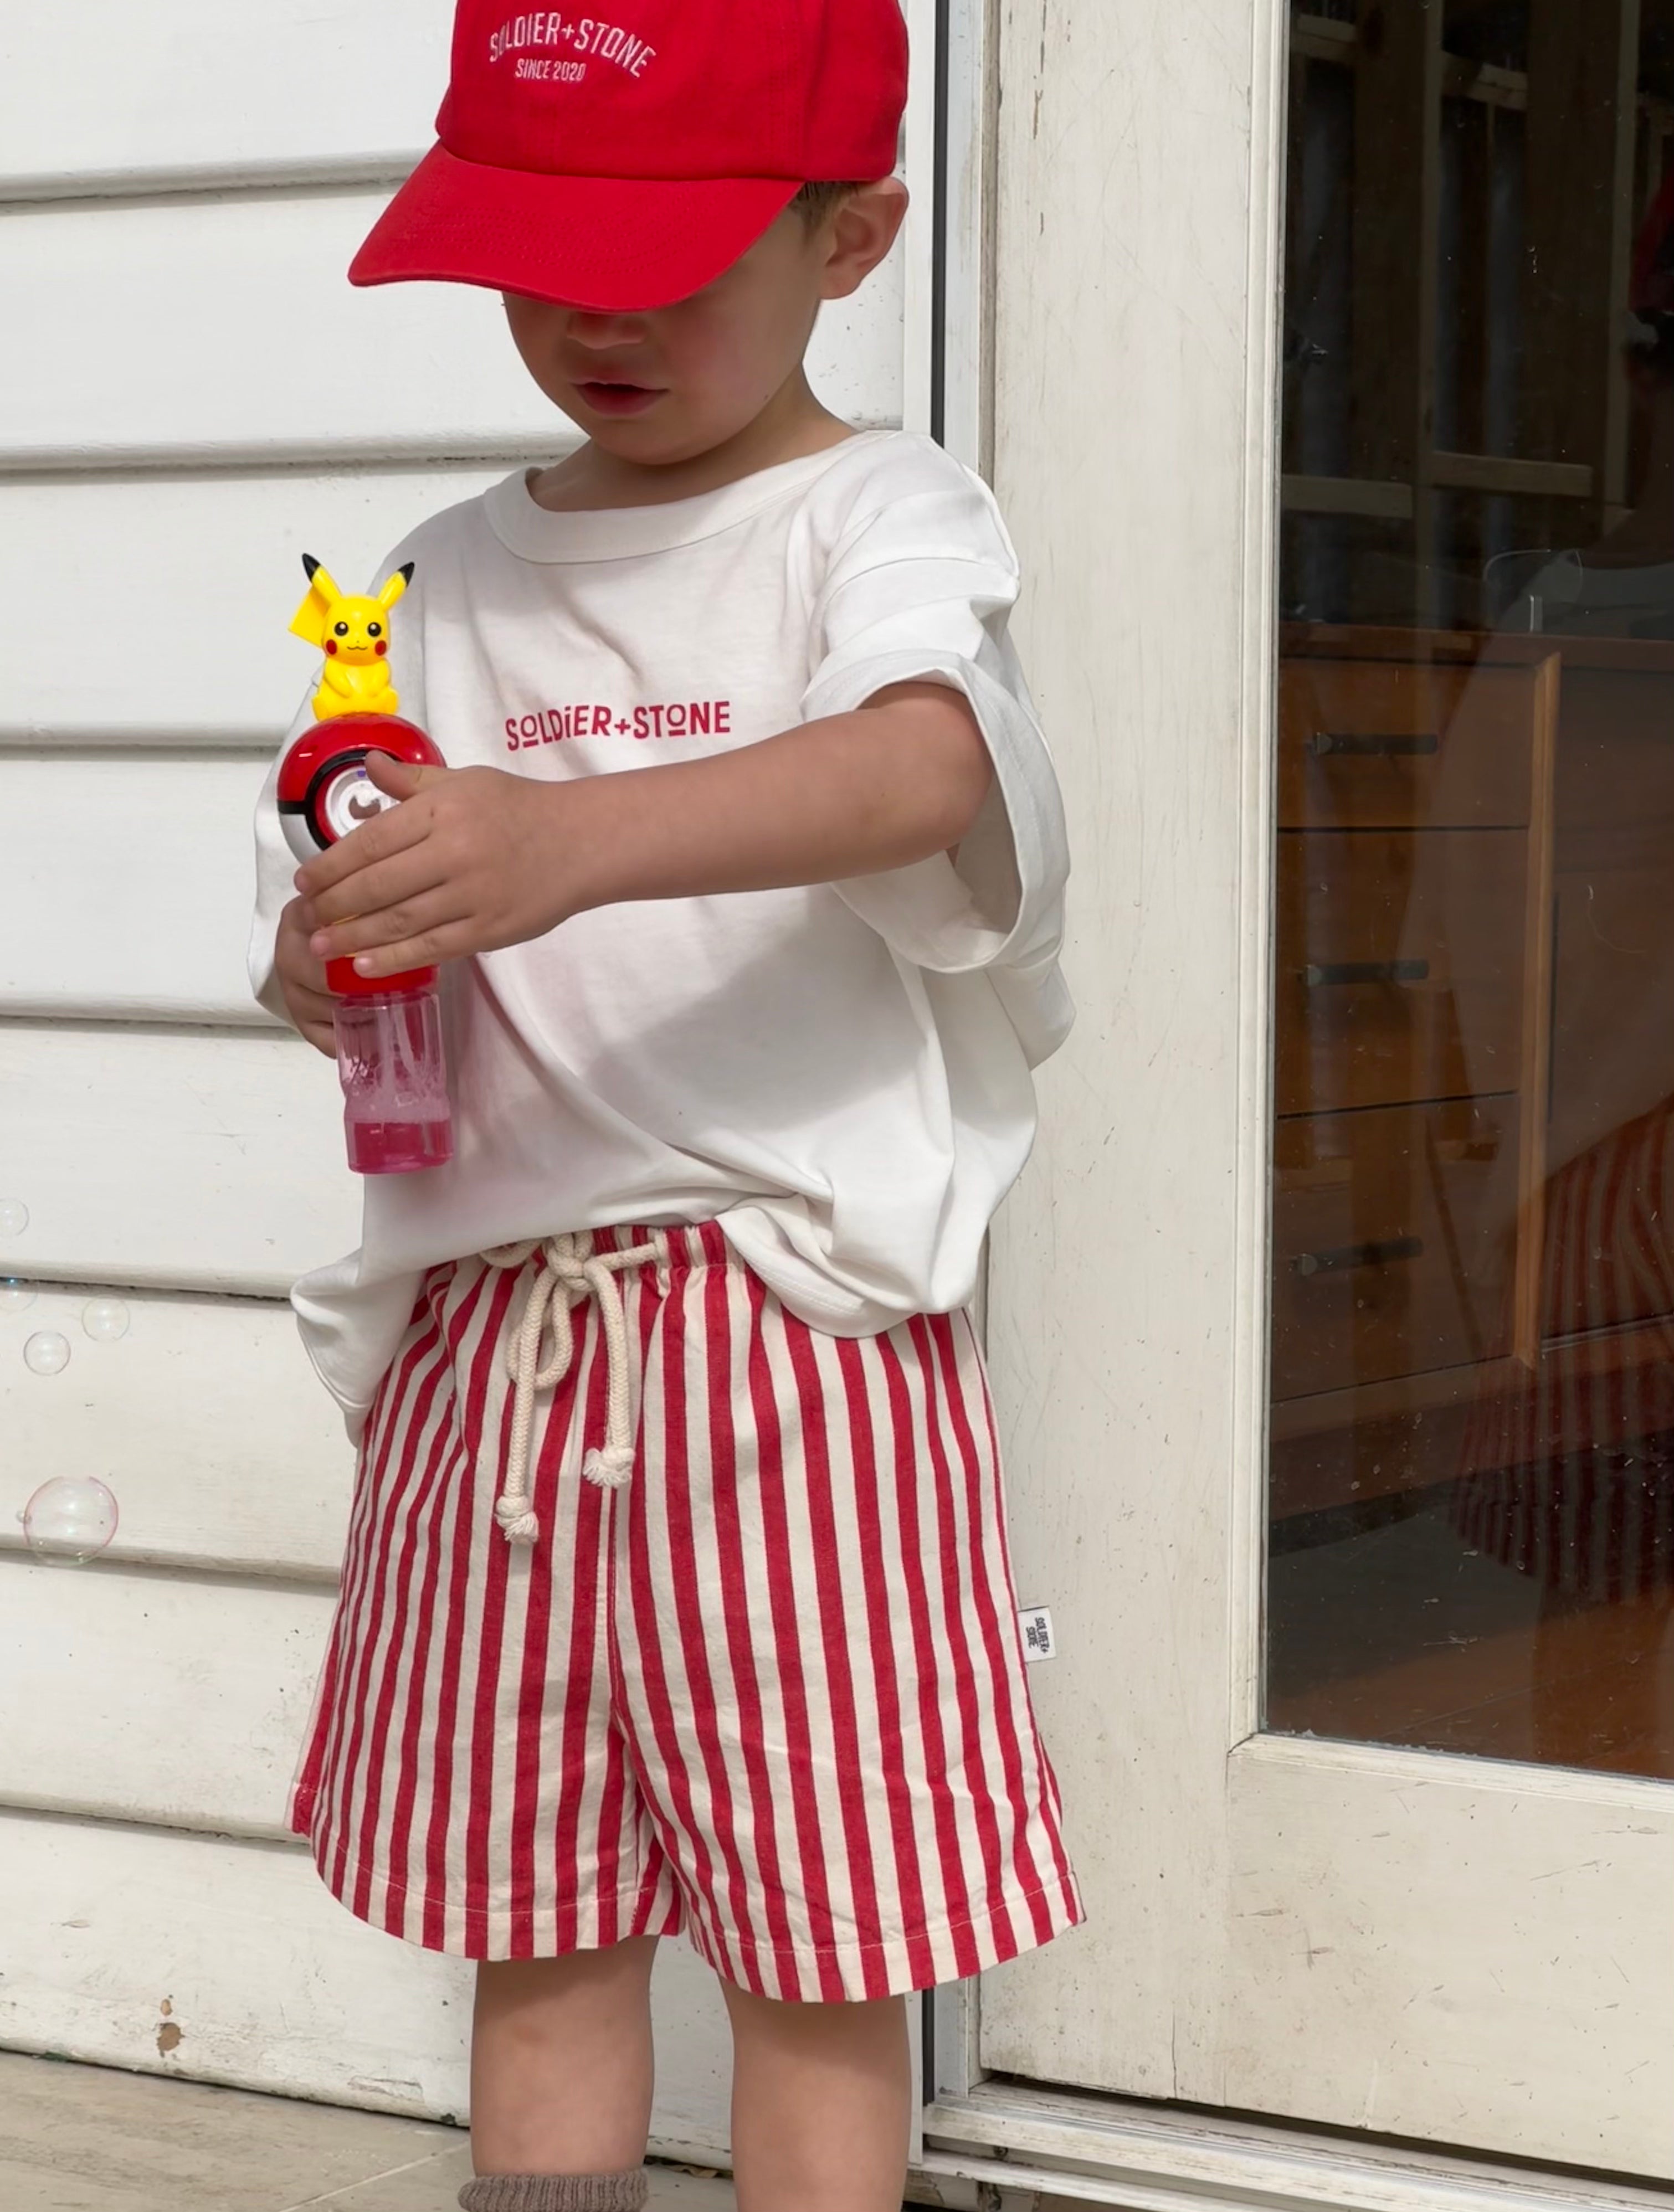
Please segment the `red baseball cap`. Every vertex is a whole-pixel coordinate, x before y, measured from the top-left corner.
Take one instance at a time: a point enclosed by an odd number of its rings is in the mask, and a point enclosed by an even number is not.
[[[806,182],[875,180],[893,170],[906,92],[907,42],[899,0],[607,0],[609,18],[580,13],[578,5],[508,13],[508,0],[460,0],[455,21],[450,86],[436,121],[439,140],[395,197],[351,264],[350,281],[361,286],[415,279],[467,283],[604,312],[667,306],[711,283],[763,234]]]

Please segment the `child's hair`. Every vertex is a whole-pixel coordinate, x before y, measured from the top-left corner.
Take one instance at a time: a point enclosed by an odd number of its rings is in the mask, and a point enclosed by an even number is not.
[[[853,194],[863,188],[859,182],[817,181],[806,183],[791,203],[811,229],[815,228]]]

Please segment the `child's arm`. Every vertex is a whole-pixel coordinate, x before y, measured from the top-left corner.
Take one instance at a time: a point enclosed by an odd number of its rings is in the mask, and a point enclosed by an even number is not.
[[[363,973],[374,975],[505,946],[542,935],[575,914],[606,904],[838,881],[904,866],[958,845],[977,819],[991,782],[990,758],[971,707],[959,691],[931,681],[895,684],[855,711],[823,718],[728,754],[545,785],[496,769],[417,770],[376,758],[374,780],[403,801],[309,863],[296,878],[317,928],[310,949],[317,957],[355,954]]]

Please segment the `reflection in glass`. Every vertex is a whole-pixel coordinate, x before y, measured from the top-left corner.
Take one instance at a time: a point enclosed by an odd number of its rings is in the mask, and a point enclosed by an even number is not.
[[[1674,1778],[1674,0],[1316,0],[1293,11],[1281,549],[1268,1723],[1272,1728]]]

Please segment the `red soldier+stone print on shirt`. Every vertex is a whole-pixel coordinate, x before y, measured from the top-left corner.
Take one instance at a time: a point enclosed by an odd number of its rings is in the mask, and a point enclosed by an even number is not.
[[[726,737],[733,735],[733,702],[729,699],[659,702],[622,708],[595,702],[574,702],[548,706],[519,715],[508,716],[504,723],[506,750],[514,751],[574,738],[615,736],[636,741],[714,735]]]

